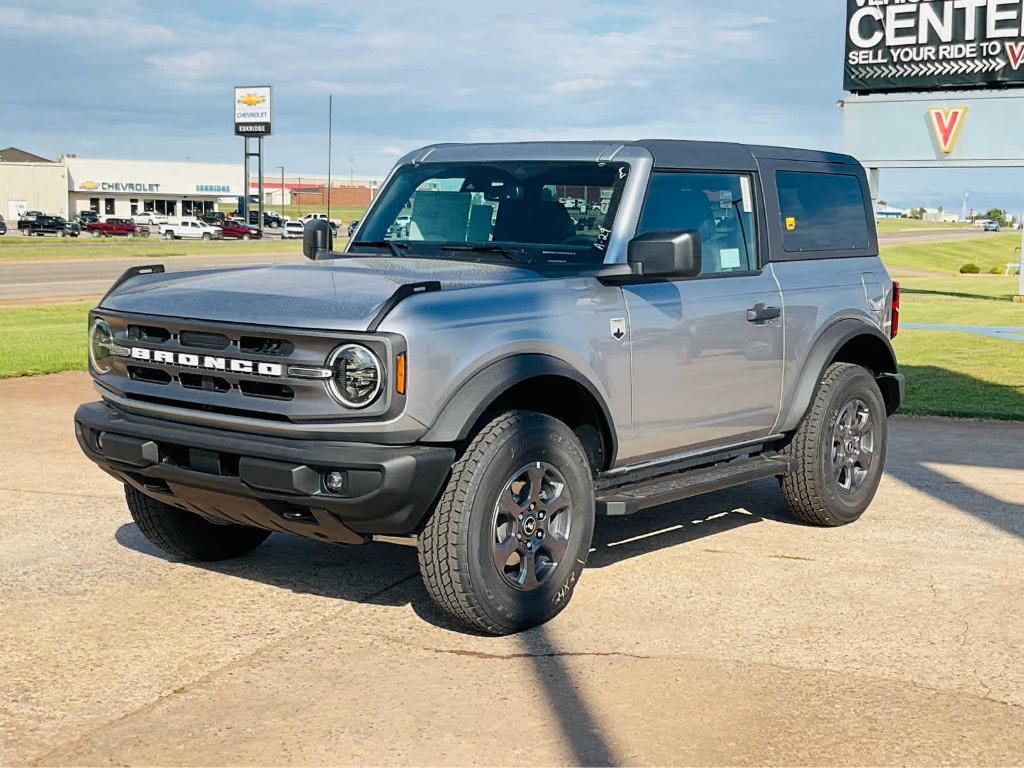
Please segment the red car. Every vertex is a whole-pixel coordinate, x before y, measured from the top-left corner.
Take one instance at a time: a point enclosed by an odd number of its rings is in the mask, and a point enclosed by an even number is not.
[[[236,221],[229,220],[225,220],[216,226],[222,228],[224,239],[239,239],[244,240],[257,239],[261,238],[261,232],[252,227]]]
[[[108,218],[103,221],[94,221],[87,224],[85,229],[95,237],[107,237],[115,235],[134,236],[139,234],[138,227],[133,223],[125,219],[113,218]]]

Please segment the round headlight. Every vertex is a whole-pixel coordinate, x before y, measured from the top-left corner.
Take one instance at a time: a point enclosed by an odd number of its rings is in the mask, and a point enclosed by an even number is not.
[[[113,358],[111,349],[114,343],[113,333],[107,322],[101,319],[96,319],[91,326],[89,333],[89,356],[93,369],[100,374],[107,374],[111,369]]]
[[[336,399],[345,406],[351,408],[363,408],[372,403],[381,392],[383,383],[383,373],[380,361],[374,353],[364,346],[356,344],[346,344],[334,351],[328,362],[333,374],[329,382],[329,388]]]

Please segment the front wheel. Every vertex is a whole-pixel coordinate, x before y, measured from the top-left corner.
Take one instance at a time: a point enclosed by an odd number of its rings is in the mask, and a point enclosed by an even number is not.
[[[428,593],[446,613],[472,629],[492,634],[507,634],[542,624],[557,615],[568,603],[588,557],[594,526],[594,501],[590,465],[580,441],[564,423],[548,416],[522,410],[501,414],[481,429],[452,469],[452,475],[438,505],[419,538],[419,567]]]
[[[782,479],[781,486],[791,511],[800,519],[810,524],[833,527],[847,524],[858,520],[874,498],[884,467],[887,437],[886,408],[880,391],[871,373],[863,367],[847,363],[835,363],[826,370],[812,406],[795,434],[786,452],[796,460],[797,469]]]
[[[131,486],[125,485],[126,500],[133,519],[147,540],[168,554],[184,560],[203,561],[210,562],[238,557],[247,553],[263,542],[271,533],[267,530],[234,524],[220,524],[146,496]]]

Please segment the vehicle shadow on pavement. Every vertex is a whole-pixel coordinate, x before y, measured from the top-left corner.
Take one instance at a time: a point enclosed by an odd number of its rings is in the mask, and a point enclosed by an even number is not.
[[[776,481],[768,480],[732,488],[643,511],[636,515],[625,517],[598,518],[588,567],[602,568],[630,558],[673,547],[694,543],[702,539],[766,520],[793,525],[803,525],[789,513]]]
[[[289,590],[299,594],[308,594],[345,601],[390,606],[402,606],[409,603],[409,589],[395,587],[419,575],[415,550],[408,547],[380,544],[361,546],[332,545],[290,535],[274,533],[256,549],[242,557],[210,563],[188,561],[188,566]],[[125,523],[115,533],[116,542],[128,549],[175,563],[182,561],[168,555],[150,543],[134,523]],[[422,600],[428,599],[424,591]]]

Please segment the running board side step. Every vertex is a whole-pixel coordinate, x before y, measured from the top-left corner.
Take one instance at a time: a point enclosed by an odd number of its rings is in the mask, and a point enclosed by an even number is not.
[[[652,507],[770,477],[786,475],[795,468],[795,461],[787,456],[763,455],[737,459],[728,462],[657,477],[632,484],[599,491],[596,495],[596,513],[608,516],[621,516],[630,515]]]

